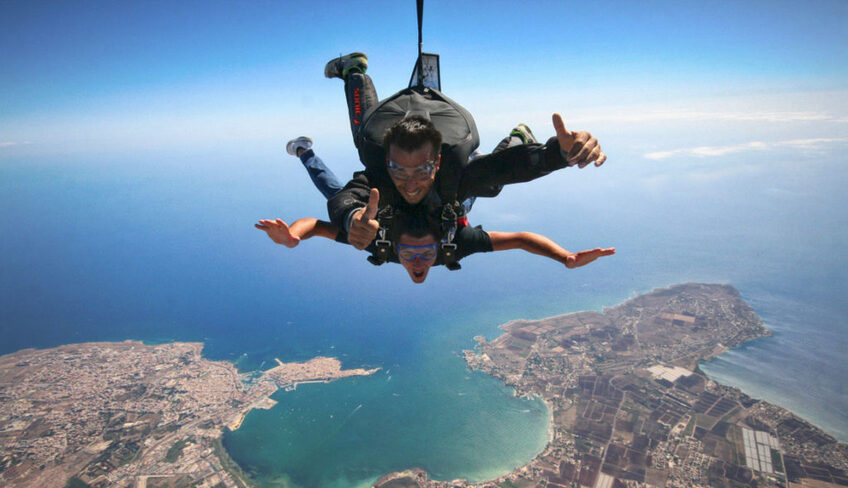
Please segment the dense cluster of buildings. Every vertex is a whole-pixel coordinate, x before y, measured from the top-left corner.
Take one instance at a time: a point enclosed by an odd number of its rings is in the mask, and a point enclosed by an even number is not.
[[[152,346],[130,341],[121,343],[93,343],[65,346],[47,350],[25,350],[0,358],[0,486],[110,486],[187,485],[201,487],[233,487],[247,484],[219,444],[223,427],[237,427],[246,413],[254,408],[269,408],[275,403],[267,397],[279,388],[307,381],[330,381],[340,377],[374,373],[366,370],[341,370],[341,363],[333,358],[317,358],[305,363],[282,363],[258,376],[239,374],[231,363],[205,360],[201,355],[202,343],[174,343]]]

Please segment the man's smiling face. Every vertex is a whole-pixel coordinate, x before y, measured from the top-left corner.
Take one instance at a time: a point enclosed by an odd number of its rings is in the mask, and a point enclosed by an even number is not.
[[[433,186],[435,175],[439,168],[440,157],[429,143],[425,142],[422,146],[413,151],[409,152],[392,145],[389,150],[389,160],[387,164],[389,174],[395,186],[405,201],[411,204],[416,204],[422,201]]]

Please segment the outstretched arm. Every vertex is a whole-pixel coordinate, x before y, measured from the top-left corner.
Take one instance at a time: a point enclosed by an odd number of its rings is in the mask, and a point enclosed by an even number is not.
[[[296,221],[290,226],[280,219],[272,220],[260,220],[255,226],[257,229],[265,231],[271,240],[279,244],[292,248],[298,245],[301,240],[310,238],[316,236],[324,237],[330,239],[336,239],[338,232],[338,228],[332,224],[327,222],[321,221],[315,218],[304,218]]]
[[[601,166],[607,159],[597,139],[588,132],[567,130],[560,114],[553,114],[552,121],[557,137],[552,137],[544,144],[535,143],[521,144],[473,159],[463,168],[460,182],[459,193],[463,196],[489,196],[490,188],[509,184],[527,182],[546,175],[554,171],[571,166],[583,168],[593,162],[597,166]]]
[[[600,257],[611,255],[615,253],[615,248],[597,248],[574,253],[566,250],[547,237],[529,232],[519,232],[515,233],[505,232],[488,232],[492,245],[493,251],[497,251],[513,249],[520,249],[556,260],[569,268],[576,268],[590,263]]]

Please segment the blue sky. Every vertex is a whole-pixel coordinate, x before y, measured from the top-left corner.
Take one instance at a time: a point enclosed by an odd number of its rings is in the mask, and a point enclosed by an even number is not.
[[[333,55],[361,49],[371,56],[371,73],[382,97],[406,85],[416,50],[415,10],[413,1],[364,2],[355,11],[348,2],[2,2],[0,15],[0,160],[14,156],[149,150],[157,148],[266,147],[304,131],[340,149],[349,142],[339,81],[322,78],[323,64]],[[774,2],[540,2],[519,6],[513,2],[451,2],[425,1],[424,50],[441,54],[444,91],[474,112],[486,145],[519,120],[549,128],[549,113],[562,110],[568,122],[588,123],[595,132],[616,128],[615,121],[662,111],[648,122],[668,126],[697,112],[701,120],[726,117],[728,112],[796,113],[793,122],[815,116],[842,119],[848,68],[848,42],[842,28],[848,19],[846,2]],[[816,130],[844,132],[844,123]],[[820,138],[814,130],[797,139]]]

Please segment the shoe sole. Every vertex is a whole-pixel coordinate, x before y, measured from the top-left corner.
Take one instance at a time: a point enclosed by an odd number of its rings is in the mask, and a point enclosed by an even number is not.
[[[301,136],[297,138],[289,141],[286,145],[286,149],[287,153],[293,156],[297,156],[297,147],[299,142],[306,142],[306,150],[310,149],[313,141],[310,137],[306,136]]]

